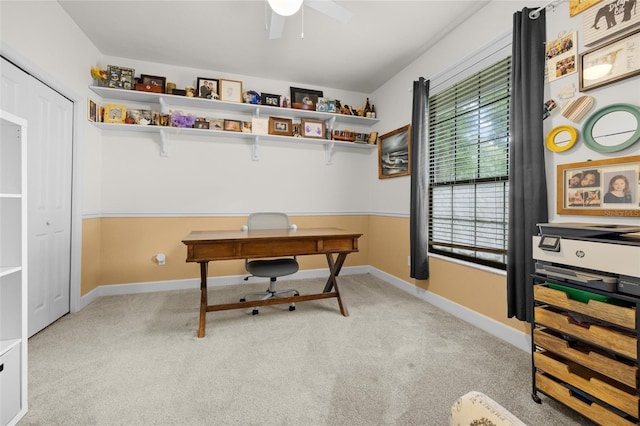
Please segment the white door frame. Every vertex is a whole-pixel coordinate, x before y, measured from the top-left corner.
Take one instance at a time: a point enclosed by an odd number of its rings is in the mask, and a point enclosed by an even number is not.
[[[71,224],[70,283],[70,313],[78,312],[82,308],[80,300],[81,282],[82,222],[82,206],[79,185],[81,181],[81,167],[79,167],[80,149],[80,139],[82,141],[83,127],[79,124],[83,122],[85,108],[81,107],[87,102],[83,99],[87,96],[81,96],[73,90],[0,40],[0,54],[18,66],[26,70],[33,76],[71,100],[73,104],[72,155]]]

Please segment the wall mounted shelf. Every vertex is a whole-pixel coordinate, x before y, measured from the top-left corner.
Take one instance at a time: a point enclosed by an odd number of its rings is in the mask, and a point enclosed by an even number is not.
[[[336,124],[367,126],[372,126],[380,121],[376,119],[330,113],[252,104],[230,102],[157,93],[118,89],[96,86],[90,86],[91,90],[103,98],[113,100],[119,103],[126,102],[132,102],[159,105],[162,113],[168,113],[169,109],[179,107],[205,109],[212,111],[238,113],[253,117],[263,117],[274,116],[288,118],[311,118],[325,121],[330,132]],[[317,139],[217,130],[129,124],[120,124],[96,122],[95,125],[102,130],[156,133],[160,135],[160,155],[168,156],[169,141],[172,136],[179,135],[235,139],[240,138],[251,142],[252,160],[259,161],[259,141],[268,141],[288,143],[324,145],[326,163],[331,164],[336,147],[365,150],[377,149],[376,145],[321,139]]]

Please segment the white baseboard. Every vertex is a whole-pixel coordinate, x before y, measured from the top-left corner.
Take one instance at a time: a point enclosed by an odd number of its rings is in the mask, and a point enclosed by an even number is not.
[[[398,288],[431,304],[527,352],[531,353],[531,343],[529,335],[447,299],[416,286],[371,266],[358,266],[354,267],[344,267],[341,272],[342,275],[349,275],[369,273],[393,285]],[[191,288],[196,289],[200,287],[200,279],[195,278],[191,279],[100,286],[80,298],[80,310],[100,297],[106,296],[187,289]],[[208,287],[244,284],[246,275],[238,275],[234,276],[208,277]],[[278,279],[282,281],[288,281],[300,279],[328,277],[329,269],[315,269],[313,270],[302,270],[293,275]],[[265,279],[252,277],[250,281],[257,282]]]

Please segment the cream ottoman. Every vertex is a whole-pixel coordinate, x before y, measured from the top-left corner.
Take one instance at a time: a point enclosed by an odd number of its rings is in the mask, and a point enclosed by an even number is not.
[[[481,392],[471,391],[460,398],[451,406],[450,426],[527,426],[520,420],[499,404]]]

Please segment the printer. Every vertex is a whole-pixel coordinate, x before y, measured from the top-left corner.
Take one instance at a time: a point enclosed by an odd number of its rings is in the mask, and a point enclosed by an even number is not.
[[[533,255],[536,274],[562,281],[610,292],[616,292],[640,296],[640,226],[633,226],[575,223],[543,223],[538,225],[539,235],[533,237]]]

